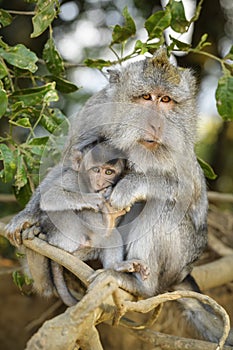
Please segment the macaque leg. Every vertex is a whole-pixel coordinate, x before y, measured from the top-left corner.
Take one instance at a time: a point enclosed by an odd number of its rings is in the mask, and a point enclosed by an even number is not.
[[[142,260],[138,259],[130,259],[132,260],[124,261],[123,261],[117,264],[114,269],[117,271],[122,272],[128,272],[132,273],[136,272],[139,273],[142,279],[143,280],[147,279],[150,274],[150,269],[148,265]]]

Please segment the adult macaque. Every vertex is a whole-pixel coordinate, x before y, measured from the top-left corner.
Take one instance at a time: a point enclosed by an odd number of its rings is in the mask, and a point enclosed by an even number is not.
[[[76,118],[70,134],[70,144],[65,153],[66,158],[73,146],[81,151],[87,146],[104,139],[109,146],[124,152],[130,166],[129,170],[115,186],[108,201],[117,211],[130,207],[130,212],[123,217],[118,228],[125,240],[125,260],[138,259],[143,261],[149,266],[150,274],[144,282],[137,273],[131,274],[112,272],[116,277],[120,286],[133,294],[148,297],[185,285],[193,288],[189,277],[193,262],[199,258],[205,248],[207,240],[207,197],[204,177],[196,158],[194,148],[197,121],[196,106],[196,82],[191,72],[187,69],[181,69],[171,65],[164,50],[158,50],[152,58],[148,58],[127,65],[120,70],[110,71],[110,84],[91,98]],[[205,338],[217,342],[221,333],[221,322],[196,301],[190,299],[188,304],[184,298],[183,304],[189,312],[190,317]],[[9,239],[20,241],[19,231],[24,225],[24,221],[30,220],[36,215],[33,206],[40,201],[36,193],[31,205],[8,227]],[[231,334],[228,338],[228,344],[233,345],[233,338]],[[23,220],[24,213],[28,216]],[[51,182],[47,179],[48,187]],[[59,199],[64,200],[63,195]]]

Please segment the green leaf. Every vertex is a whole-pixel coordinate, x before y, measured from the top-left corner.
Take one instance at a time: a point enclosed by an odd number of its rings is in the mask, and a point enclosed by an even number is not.
[[[180,0],[170,0],[168,5],[167,5],[170,9],[172,18],[171,21],[171,28],[175,31],[179,33],[186,33],[189,27],[189,21],[187,21],[183,4],[184,3]]]
[[[31,124],[29,118],[27,117],[23,117],[25,118],[21,118],[17,121],[9,120],[9,123],[15,125],[15,126],[19,126],[25,128],[31,128]]]
[[[37,146],[42,146],[46,145],[47,141],[48,143],[49,138],[48,136],[44,136],[44,137],[35,138],[31,140],[30,139],[29,145],[32,146],[36,145]]]
[[[148,42],[144,43],[139,40],[137,40],[135,45],[135,49],[136,51],[140,51],[140,54],[144,55],[147,51],[148,52],[153,54],[161,45],[162,43],[163,42],[159,41],[155,43],[150,43]]]
[[[3,27],[7,26],[11,24],[13,18],[12,17],[10,13],[2,9],[0,9],[0,22]]]
[[[127,7],[125,7],[122,13],[125,19],[125,25],[123,26],[117,25],[113,28],[112,39],[111,45],[118,43],[121,43],[125,41],[134,35],[135,35],[136,31],[136,28],[135,23],[133,19],[129,13]]]
[[[168,27],[169,27],[171,20],[171,14],[167,7],[165,11],[158,11],[151,15],[145,22],[145,27],[148,33],[149,39],[159,38],[163,35],[163,31]]]
[[[49,83],[41,87],[26,89],[19,90],[14,92],[10,97],[14,102],[21,101],[24,103],[24,106],[33,106],[51,102],[56,101],[58,100],[58,96],[56,91],[55,88],[55,82],[51,83]]]
[[[113,64],[110,60],[106,61],[102,59],[89,59],[89,58],[84,61],[84,62],[88,67],[100,69],[100,70],[104,67],[108,67],[112,65]]]
[[[20,289],[21,292],[22,290],[22,288],[25,283],[25,279],[23,275],[18,271],[14,271],[12,274],[14,284]]]
[[[226,120],[233,120],[233,77],[229,74],[225,74],[219,79],[218,86],[216,92],[216,98],[217,108],[219,113],[225,121]]]
[[[27,178],[27,171],[26,166],[24,161],[24,157],[22,155],[18,155],[17,160],[17,168],[15,176],[15,186],[17,190],[18,192],[18,190],[26,185],[28,181]]]
[[[68,124],[68,118],[57,108],[53,108],[55,109],[50,109],[50,113],[52,116],[52,117],[58,125],[64,122],[67,122]]]
[[[49,81],[50,82],[55,81],[56,83],[56,89],[61,92],[64,93],[71,93],[77,91],[79,88],[74,84],[67,80],[63,79],[63,78],[52,75],[49,75],[44,77],[45,81]]]
[[[208,34],[203,34],[200,41],[196,47],[193,49],[196,51],[200,51],[206,46],[212,45],[211,44],[211,43],[206,41],[208,36]]]
[[[5,114],[8,104],[8,98],[5,90],[4,89],[0,89],[0,118]]]
[[[39,0],[37,4],[35,16],[32,18],[33,28],[33,33],[31,34],[31,38],[33,38],[37,37],[43,33],[48,27],[52,22],[56,16],[57,12],[55,6],[56,3],[57,5],[57,1],[49,0],[44,0],[46,1]]]
[[[45,95],[44,98],[44,102],[48,104],[51,102],[55,102],[59,100],[59,97],[56,90],[55,89],[54,87],[54,89],[50,89]],[[55,87],[55,83],[54,86]]]
[[[0,61],[0,79],[4,78],[8,73],[6,66]]]
[[[204,173],[205,177],[212,180],[216,179],[217,176],[211,166],[206,162],[202,159],[198,157],[197,158],[199,163]]]
[[[44,136],[46,137],[35,138],[30,141],[28,145],[30,148],[31,153],[32,153],[41,157],[44,151],[45,147],[46,146],[49,139],[49,137],[48,136]]]
[[[1,173],[0,177],[4,179],[2,180],[7,183],[12,181],[17,167],[16,160],[14,153],[8,146],[2,143],[1,145],[0,143],[0,158],[3,162],[4,168],[2,172]]]
[[[204,0],[200,0],[196,7],[195,13],[193,17],[191,18],[190,23],[197,21],[199,17],[201,12],[202,6]]]
[[[55,75],[61,75],[64,71],[64,64],[62,59],[60,55],[55,46],[55,44],[53,38],[49,38],[44,47],[43,54],[43,58],[49,71],[50,72]]]
[[[54,133],[58,126],[56,122],[50,117],[44,114],[43,115],[41,119],[41,124],[45,129],[51,133]]]
[[[32,284],[33,280],[28,276],[18,271],[15,271],[12,273],[13,281],[17,287],[18,287],[21,292],[23,291],[23,286],[26,285],[26,286]]]
[[[38,118],[40,114],[40,110],[29,106],[30,107],[23,107],[23,102],[21,101],[16,103],[11,106],[10,117],[9,115],[10,119],[9,122],[11,123],[19,120],[21,118],[28,118],[29,120],[38,119]]]
[[[37,67],[35,63],[38,59],[35,53],[26,48],[23,44],[18,44],[13,47],[1,48],[0,49],[0,56],[3,57],[6,61],[12,65],[24,70],[28,70],[32,72],[33,74],[37,69]]]
[[[19,189],[18,189],[15,187],[13,187],[14,193],[17,200],[23,208],[26,205],[30,199],[32,194],[32,190],[28,182],[27,183],[27,184]]]
[[[169,49],[170,51],[174,50],[174,49],[176,46],[179,50],[184,51],[188,51],[191,47],[191,45],[187,43],[183,42],[180,41],[176,39],[170,35],[171,36],[169,36],[172,41],[170,45],[169,44]]]
[[[2,39],[0,36],[0,46],[5,49],[8,49],[9,47]]]

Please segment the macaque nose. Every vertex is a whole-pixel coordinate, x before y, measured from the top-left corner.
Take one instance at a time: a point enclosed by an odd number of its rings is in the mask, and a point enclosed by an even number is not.
[[[140,139],[140,143],[148,149],[151,150],[153,150],[159,147],[159,146],[162,142],[162,128],[160,124],[157,125],[149,124],[147,128],[143,131],[145,131],[143,137]]]
[[[96,183],[98,190],[100,190],[104,188],[105,186],[106,188],[106,180],[101,176],[100,175],[97,179]]]

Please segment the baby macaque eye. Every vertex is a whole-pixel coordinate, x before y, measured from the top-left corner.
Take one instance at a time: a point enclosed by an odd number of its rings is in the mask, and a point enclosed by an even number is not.
[[[160,98],[160,102],[167,103],[171,101],[171,98],[168,96],[163,96]]]
[[[142,97],[143,99],[148,100],[152,100],[152,98],[151,94],[143,94]]]
[[[115,171],[111,169],[106,169],[105,172],[106,175],[111,175],[115,173]]]
[[[93,171],[96,173],[99,173],[100,172],[100,168],[98,167],[93,167],[92,170]]]

